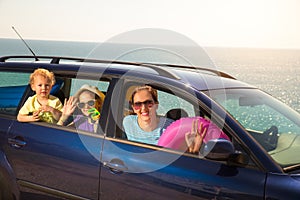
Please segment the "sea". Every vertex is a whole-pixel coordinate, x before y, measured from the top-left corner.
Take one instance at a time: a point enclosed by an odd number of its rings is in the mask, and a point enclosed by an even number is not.
[[[270,94],[300,113],[300,49],[280,49],[258,48],[238,48],[187,46],[174,46],[143,44],[127,44],[87,42],[56,41],[44,40],[28,40],[0,38],[0,56],[17,55],[32,55],[31,49],[35,55],[44,56],[62,56],[88,58],[95,58],[105,60],[122,60],[134,62],[166,63],[175,64],[191,64],[203,67],[213,68],[228,73],[237,79],[255,86]]]

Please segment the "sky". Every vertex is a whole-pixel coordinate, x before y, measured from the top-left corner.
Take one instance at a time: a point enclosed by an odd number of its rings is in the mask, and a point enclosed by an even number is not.
[[[103,42],[108,41],[121,34],[132,31],[144,29],[167,30],[177,33],[188,38],[201,46],[232,47],[284,48],[293,48],[300,49],[300,0],[294,0],[180,0],[126,0],[47,0],[0,0],[0,38],[19,38],[12,28],[13,25],[24,39]]]

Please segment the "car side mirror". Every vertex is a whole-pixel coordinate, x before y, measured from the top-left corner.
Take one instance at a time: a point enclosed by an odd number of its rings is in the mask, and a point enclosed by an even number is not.
[[[205,158],[213,160],[226,160],[235,152],[233,144],[229,141],[225,139],[221,139],[221,138],[219,139],[214,139],[210,140],[206,143],[204,147],[201,151],[201,153]]]

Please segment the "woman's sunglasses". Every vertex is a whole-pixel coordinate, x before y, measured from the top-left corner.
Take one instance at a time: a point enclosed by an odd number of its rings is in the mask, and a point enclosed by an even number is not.
[[[84,108],[86,104],[91,107],[95,105],[95,100],[91,100],[89,101],[84,103],[84,102],[77,103],[77,107],[80,109],[83,109]]]
[[[147,100],[143,102],[137,102],[133,103],[133,107],[136,111],[137,110],[141,109],[143,104],[147,107],[150,108],[154,105],[154,101],[152,100]]]

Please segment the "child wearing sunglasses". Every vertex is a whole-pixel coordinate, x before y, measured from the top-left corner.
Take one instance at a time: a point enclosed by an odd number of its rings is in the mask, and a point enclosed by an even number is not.
[[[50,123],[56,123],[61,115],[61,111],[63,106],[61,102],[57,97],[50,95],[50,90],[51,92],[52,87],[55,83],[55,77],[53,73],[45,69],[39,68],[34,71],[30,76],[30,80],[29,81],[31,88],[36,94],[28,98],[18,113],[17,120],[21,122],[27,122],[42,121]]]
[[[76,129],[83,130],[90,132],[97,132],[98,121],[104,100],[105,96],[97,87],[85,84],[79,89],[73,97],[70,97],[68,101],[66,99],[65,101],[62,115],[58,123],[60,125],[75,125]],[[80,112],[81,113],[74,115],[73,119],[72,116],[77,107]]]
[[[162,133],[173,121],[173,120],[163,117],[157,116],[156,111],[159,105],[157,91],[150,86],[146,85],[144,86],[138,86],[134,91],[131,96],[130,103],[133,109],[134,115],[129,115],[124,118],[123,122],[123,126],[125,130],[128,140],[136,141],[156,145]]]

